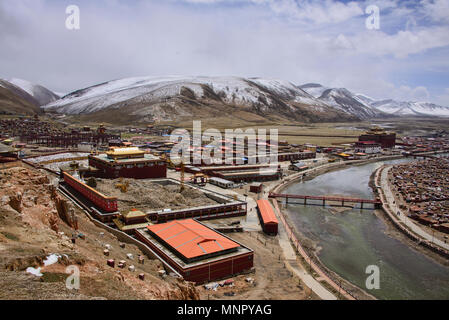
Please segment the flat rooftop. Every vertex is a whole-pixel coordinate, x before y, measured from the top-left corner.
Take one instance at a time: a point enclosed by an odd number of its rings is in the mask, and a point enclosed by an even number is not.
[[[151,154],[144,154],[143,157],[139,158],[122,159],[118,159],[116,160],[107,156],[107,154],[100,154],[92,157],[102,161],[110,163],[131,163],[149,161],[153,161],[160,160],[160,158],[155,156]]]
[[[265,164],[256,164],[236,165],[216,166],[206,166],[198,167],[202,170],[219,171],[223,170],[223,171],[239,169],[238,170],[250,169],[257,168],[271,167],[270,166],[269,162]]]
[[[211,177],[210,176],[209,181],[213,181],[225,184],[233,184],[233,182],[228,180],[217,177]]]
[[[264,175],[268,176],[275,175],[279,173],[278,170],[266,170],[260,169],[262,170],[248,171],[236,171],[218,172],[224,177],[237,177],[256,176],[264,176]]]
[[[239,255],[253,252],[254,251],[242,244],[237,242],[238,241],[231,240],[240,245],[233,250],[227,251],[222,251],[217,255],[213,255],[207,256],[203,254],[202,259],[198,260],[193,259],[193,261],[185,261],[181,259],[179,255],[175,254],[173,250],[166,245],[157,238],[151,234],[148,228],[137,229],[136,231],[154,246],[160,250],[175,263],[184,269],[198,266],[207,263],[212,263],[224,259],[237,256]],[[218,234],[230,240],[224,235],[218,233]]]
[[[221,252],[228,252],[241,246],[239,244],[225,237],[204,225],[192,219],[186,219],[184,220],[176,220],[165,223],[153,225],[147,227],[150,232],[155,238],[159,238],[170,249],[176,253],[180,254],[184,261],[200,260],[201,258],[208,257],[219,254]]]

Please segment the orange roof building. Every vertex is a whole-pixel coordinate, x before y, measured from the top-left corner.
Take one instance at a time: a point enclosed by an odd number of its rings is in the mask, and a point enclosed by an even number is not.
[[[136,238],[149,247],[153,252],[181,275],[185,280],[197,283],[203,283],[226,278],[245,272],[253,268],[253,263],[254,251],[242,244],[233,240],[225,235],[216,231],[195,219],[190,218],[182,220],[175,220],[168,222],[148,226],[147,228],[137,229],[135,233]]]
[[[236,250],[240,245],[230,239],[225,237],[193,219],[187,219],[183,220],[176,220],[165,223],[148,226],[148,229],[154,238],[158,239],[163,243],[185,262],[191,262],[207,258]]]
[[[257,200],[257,204],[258,208],[259,218],[262,228],[263,229],[265,233],[272,234],[277,234],[278,230],[278,220],[269,201],[265,199],[259,199],[261,200]]]

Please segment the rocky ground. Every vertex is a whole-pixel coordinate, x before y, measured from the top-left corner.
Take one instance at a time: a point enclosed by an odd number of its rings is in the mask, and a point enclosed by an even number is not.
[[[210,205],[217,205],[217,202],[209,198],[203,193],[188,186],[181,192],[179,185],[163,185],[146,180],[125,179],[112,180],[104,179],[96,179],[97,185],[95,189],[107,196],[117,197],[118,201],[118,206],[120,211],[128,211],[134,208],[141,210],[182,209],[192,207],[196,207]],[[115,187],[118,184],[128,184],[128,189],[126,193]]]
[[[123,248],[114,236],[91,223],[82,211],[73,206],[58,195],[45,173],[27,168],[16,167],[0,171],[0,288],[0,299],[198,299],[200,295],[192,283],[181,281],[169,275],[162,279],[157,272],[162,269],[161,261],[146,258],[143,265],[137,263],[136,258],[142,252],[136,247],[128,244]],[[72,264],[80,269],[80,290],[70,290],[66,288],[65,283],[68,276],[65,269]],[[127,261],[127,265],[135,265],[136,271],[132,272],[127,269],[112,268],[106,265],[107,258]],[[62,255],[55,264],[44,266],[44,262],[52,253]],[[42,276],[38,277],[25,271],[30,267],[39,268]],[[71,242],[72,234],[82,233],[84,239],[77,237],[75,244]],[[105,257],[103,252],[107,244],[111,246],[109,257]],[[137,279],[140,272],[145,274],[145,281]],[[133,261],[127,258],[128,253],[133,254]]]
[[[254,250],[254,261],[255,273],[237,276],[233,278],[234,286],[228,286],[218,287],[216,291],[208,290],[202,286],[197,286],[201,299],[207,300],[208,299],[212,300],[221,299],[225,300],[229,299],[238,300],[294,300],[317,299],[316,295],[312,294],[309,289],[303,286],[299,279],[295,276],[285,267],[282,250],[276,237],[266,235],[262,232],[244,232],[240,233],[231,233],[229,236]]]

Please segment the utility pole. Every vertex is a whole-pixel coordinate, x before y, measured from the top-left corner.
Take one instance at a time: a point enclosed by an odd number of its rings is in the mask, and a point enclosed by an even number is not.
[[[181,182],[180,189],[180,193],[185,190],[184,181],[184,173],[185,167],[184,169],[184,164],[182,161],[180,165],[181,169],[181,173],[180,178]]]
[[[341,289],[341,279],[339,279],[339,288],[338,295],[338,299],[340,299]]]

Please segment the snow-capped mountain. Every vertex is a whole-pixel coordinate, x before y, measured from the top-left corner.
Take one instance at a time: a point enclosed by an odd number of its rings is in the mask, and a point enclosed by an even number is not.
[[[323,93],[325,91],[331,88],[320,85],[322,84],[312,83],[308,83],[297,87],[300,88],[311,95],[316,98],[319,98]]]
[[[320,117],[354,119],[355,116],[342,110],[338,110],[315,98],[300,88],[289,82],[280,80],[257,78],[223,77],[192,77],[170,76],[168,77],[149,77],[129,78],[111,81],[73,92],[56,101],[43,106],[43,109],[68,114],[89,114],[101,112],[105,110],[119,110],[123,113],[126,108],[128,114],[143,117],[157,117],[168,120],[183,116],[191,116],[195,113],[193,109],[201,105],[203,114],[209,112],[208,107],[214,106],[217,111],[220,107],[236,108],[232,112],[242,111],[254,113],[261,116],[278,116],[298,120],[303,119],[316,120]]]
[[[355,98],[362,102],[366,105],[371,106],[371,103],[375,102],[377,100],[369,96],[362,94],[358,93],[360,94],[355,94],[354,98]]]
[[[47,109],[57,108],[64,113],[74,114],[91,113],[139,97],[142,102],[156,102],[182,94],[182,88],[187,89],[192,92],[192,97],[199,98],[206,96],[210,91],[223,101],[227,103],[242,104],[254,104],[266,99],[271,102],[270,95],[275,94],[279,97],[289,100],[307,103],[319,103],[304,91],[298,89],[292,83],[256,78],[248,79],[233,77],[184,77],[173,76],[164,78],[154,77],[129,78],[111,81],[73,92],[54,102],[43,107]]]
[[[224,116],[235,117],[238,113],[244,118],[251,118],[255,121],[266,119],[284,119],[304,121],[327,121],[360,120],[406,114],[423,115],[429,114],[428,109],[445,116],[446,108],[426,103],[400,103],[400,108],[377,100],[362,94],[355,94],[344,88],[332,88],[313,83],[298,86],[288,81],[262,78],[183,76],[168,76],[164,77],[142,77],[128,78],[110,81],[72,92],[59,99],[43,106],[43,110],[73,115],[94,115],[99,119],[105,117],[114,122],[120,116],[122,121],[173,120],[196,117],[220,117]]]
[[[44,87],[40,85],[34,84],[28,81],[21,79],[14,78],[6,81],[20,88],[26,92],[35,99],[39,106],[45,105],[49,103],[59,99],[61,97]]]
[[[449,116],[449,108],[426,102],[408,102],[396,101],[391,99],[383,100],[377,100],[364,94],[355,94],[344,88],[333,88],[327,87],[314,83],[308,83],[299,87],[317,99],[327,104],[346,111],[350,113],[356,114],[362,119],[366,119],[374,117],[389,115],[400,116]]]
[[[386,113],[391,114],[402,116],[445,116],[443,117],[449,116],[449,107],[440,106],[432,103],[424,102],[402,102],[389,99],[387,100],[374,101],[370,103],[372,107]]]
[[[20,88],[7,81],[0,79],[0,114],[12,114],[29,115],[39,113],[41,112],[38,105],[36,100],[30,95],[26,92]]]
[[[331,88],[323,86],[319,84],[309,83],[299,87],[320,101],[321,101],[328,105],[347,113],[356,115],[360,119],[370,119],[381,115],[383,113],[373,108],[363,100],[345,88]]]

